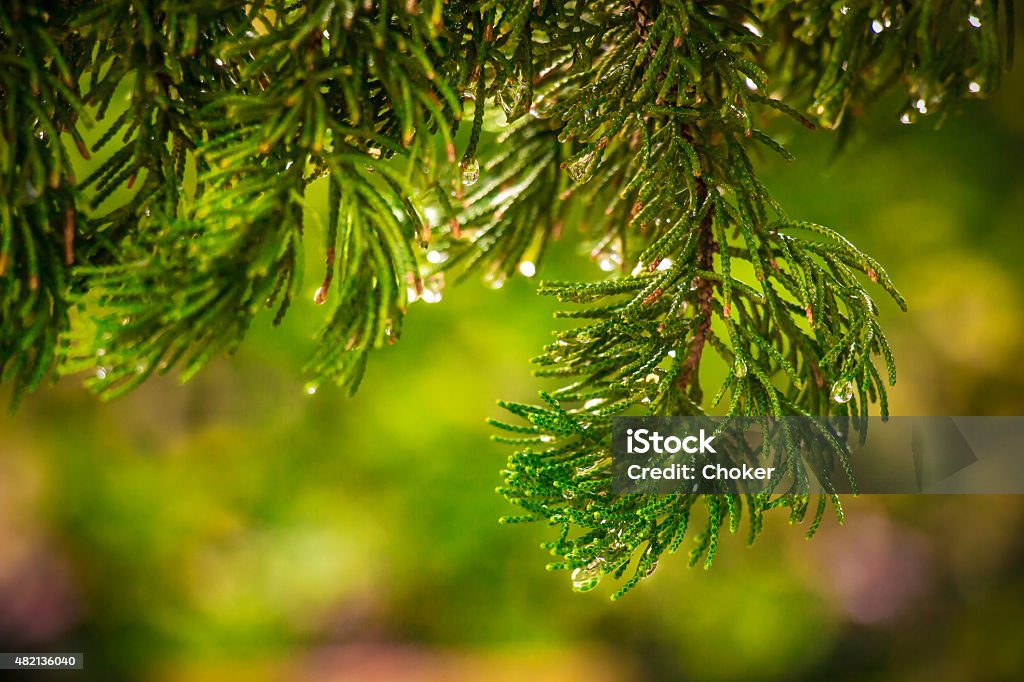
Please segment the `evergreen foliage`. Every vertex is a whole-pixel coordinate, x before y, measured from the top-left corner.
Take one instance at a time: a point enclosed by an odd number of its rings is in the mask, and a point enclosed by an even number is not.
[[[518,422],[498,424],[516,445],[501,491],[525,513],[505,521],[544,520],[560,530],[549,548],[582,591],[607,574],[630,575],[618,595],[652,572],[661,554],[679,547],[698,500],[707,508],[690,560],[711,564],[721,527],[737,530],[745,506],[753,539],[768,508],[787,507],[794,522],[812,509],[812,534],[828,505],[802,496],[609,496],[610,418],[629,413],[693,415],[721,402],[730,415],[842,414],[864,419],[872,402],[886,415],[886,384],[895,382],[894,359],[879,325],[872,290],[905,304],[881,266],[832,229],[788,216],[758,179],[752,157],[760,148],[791,158],[768,130],[775,119],[848,133],[856,113],[893,90],[904,96],[903,122],[955,112],[964,99],[992,93],[1012,55],[1012,4],[996,0],[700,1],[685,0],[352,2],[346,1],[11,0],[0,5],[0,372],[17,397],[56,374],[89,371],[88,385],[106,398],[126,393],[153,373],[177,370],[185,381],[215,356],[238,347],[255,315],[268,307],[279,321],[301,288],[304,247],[321,252],[326,272],[315,302],[325,304],[325,320],[308,369],[315,380],[357,388],[371,350],[398,340],[409,303],[436,298],[444,278],[481,273],[491,285],[539,269],[548,243],[578,223],[603,274],[588,282],[542,282],[538,290],[572,306],[560,316],[576,321],[537,357],[537,374],[563,383],[538,405],[505,404]],[[308,185],[323,177],[330,184],[324,245],[304,240],[303,207]],[[708,400],[700,371],[708,353],[720,356],[734,371]],[[481,146],[485,120],[506,125],[496,145]],[[456,146],[459,126],[469,129],[468,143]]]

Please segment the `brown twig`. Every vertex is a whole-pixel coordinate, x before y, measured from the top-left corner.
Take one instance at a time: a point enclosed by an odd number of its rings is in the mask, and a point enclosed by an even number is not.
[[[713,299],[714,281],[698,276],[694,278],[696,282],[696,317],[699,321],[690,343],[690,348],[676,384],[681,392],[689,391],[691,397],[695,402],[700,400],[699,373],[700,363],[711,325],[713,309]],[[704,271],[712,270],[714,254],[718,247],[713,233],[714,210],[711,206],[698,227],[698,243],[696,253],[696,269]],[[707,198],[708,190],[704,181],[697,179],[697,205],[701,204]]]

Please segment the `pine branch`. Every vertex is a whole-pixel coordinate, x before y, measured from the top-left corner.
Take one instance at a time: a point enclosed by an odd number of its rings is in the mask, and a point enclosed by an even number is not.
[[[418,0],[402,3],[270,0],[260,3],[133,0],[37,3],[13,0],[0,7],[0,379],[12,385],[15,399],[58,373],[89,372],[88,385],[106,398],[132,390],[156,371],[191,378],[212,358],[238,348],[256,315],[269,307],[278,323],[301,290],[304,248],[316,248],[325,271],[314,301],[325,306],[325,319],[309,364],[310,390],[329,380],[356,391],[372,350],[397,341],[411,303],[438,300],[446,278],[482,273],[492,287],[515,275],[535,276],[552,240],[579,232],[603,274],[588,282],[540,282],[539,291],[573,306],[560,315],[580,325],[557,336],[536,361],[536,374],[562,381],[539,405],[505,404],[519,422],[500,425],[520,450],[510,458],[503,492],[526,513],[508,520],[543,519],[561,529],[549,547],[578,589],[591,589],[604,574],[630,575],[617,596],[654,571],[659,557],[680,547],[698,499],[708,510],[690,559],[711,564],[722,526],[737,530],[745,503],[753,539],[767,510],[787,506],[794,521],[805,518],[811,502],[803,496],[610,496],[610,420],[625,413],[696,415],[723,402],[728,416],[844,415],[863,427],[872,403],[887,415],[886,383],[895,383],[895,367],[870,292],[880,290],[906,307],[882,266],[830,228],[790,218],[759,179],[751,157],[762,148],[792,158],[770,133],[780,123],[836,129],[843,140],[860,112],[894,90],[906,95],[903,123],[954,113],[964,100],[993,93],[1012,54],[1012,4],[993,0],[829,2]],[[310,246],[303,219],[309,185],[320,179],[329,186],[324,242]],[[715,355],[733,369],[707,402],[701,368]],[[829,505],[823,497],[812,513],[812,534]],[[793,449],[812,433],[792,433]]]

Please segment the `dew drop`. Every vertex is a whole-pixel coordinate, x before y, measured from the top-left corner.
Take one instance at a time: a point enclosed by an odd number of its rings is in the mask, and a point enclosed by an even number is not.
[[[971,81],[968,85],[969,92],[974,93],[979,93],[981,90],[981,84],[976,81]]]
[[[444,262],[449,258],[448,253],[436,250],[432,250],[427,253],[426,257],[428,262],[432,264],[439,264]]]
[[[324,304],[327,300],[328,288],[326,284],[320,286],[316,291],[313,298],[315,304],[320,305]]]
[[[492,289],[499,289],[503,287],[505,282],[505,274],[503,273],[489,272],[485,274],[483,279],[486,286]]]
[[[520,109],[526,92],[526,84],[524,80],[520,79],[509,79],[504,87],[498,94],[498,102],[505,114],[507,120],[511,120],[521,113]]]
[[[583,182],[589,177],[589,170],[596,153],[592,150],[577,157],[566,164],[565,169],[573,181],[578,183]]]
[[[756,25],[749,21],[744,21],[742,25],[746,28],[749,32],[758,37],[762,37],[763,33]]]
[[[832,399],[837,403],[842,404],[848,403],[852,398],[854,390],[853,383],[849,380],[844,381],[838,381],[832,386],[831,395]]]
[[[658,562],[657,559],[650,560],[653,555],[652,548],[648,548],[645,552],[644,561],[651,561],[644,570],[643,577],[646,578],[650,577],[656,570],[658,566]]]
[[[968,17],[968,22],[972,27],[977,28],[981,28],[981,22],[980,18],[973,14]]]
[[[585,592],[594,589],[600,582],[602,575],[602,568],[606,562],[603,558],[598,557],[583,567],[578,568],[573,571],[571,575],[573,590],[579,592]]]
[[[880,34],[884,30],[884,26],[882,22],[876,19],[872,21],[871,27],[873,32],[876,34]]]
[[[463,186],[471,186],[476,183],[479,178],[480,170],[479,161],[474,157],[464,158],[460,163],[461,179]]]
[[[593,409],[599,407],[605,400],[601,398],[593,398],[586,401],[583,405],[584,409]]]
[[[518,269],[521,274],[526,277],[533,277],[536,273],[536,267],[534,263],[527,260],[528,261],[523,261],[519,264]]]
[[[656,269],[663,272],[668,270],[672,267],[673,263],[672,259],[667,258],[663,258],[657,265]]]
[[[740,357],[736,357],[733,367],[733,372],[734,376],[738,378],[742,378],[746,376],[748,372],[748,368],[746,362]]]
[[[312,395],[316,393],[318,389],[318,384],[312,382],[308,382],[310,383],[305,384],[304,389],[305,394]]]
[[[617,253],[612,252],[610,253],[606,252],[602,253],[598,261],[598,265],[601,270],[605,272],[610,272],[616,270],[621,263],[621,259]]]
[[[423,291],[420,297],[426,303],[430,304],[440,302],[442,298],[442,294],[445,284],[444,273],[438,273],[427,278],[424,282]]]
[[[534,118],[544,119],[550,117],[551,115],[554,104],[553,98],[547,97],[536,96],[529,112]]]

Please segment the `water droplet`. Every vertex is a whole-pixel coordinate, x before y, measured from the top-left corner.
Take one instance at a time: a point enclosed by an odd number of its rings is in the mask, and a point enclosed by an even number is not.
[[[372,158],[376,160],[380,159],[382,155],[382,150],[377,147],[372,147],[367,150],[368,155]]]
[[[325,284],[319,287],[316,291],[313,298],[315,304],[320,305],[324,304],[327,299],[328,290],[328,286]]]
[[[534,118],[544,119],[550,117],[554,104],[554,99],[550,97],[546,97],[536,96],[529,112]]]
[[[565,169],[573,181],[579,183],[585,182],[590,176],[590,169],[595,156],[595,151],[592,150],[573,159],[566,164]]]
[[[733,367],[733,372],[734,376],[738,378],[742,378],[746,376],[748,372],[748,368],[746,362],[740,357],[736,357]]]
[[[509,79],[503,88],[499,91],[497,99],[500,106],[505,114],[507,120],[512,120],[517,117],[522,113],[522,106],[526,91],[526,82],[522,79]]]
[[[700,281],[699,277],[692,277],[689,287],[690,291],[694,291],[698,288]]]
[[[598,265],[601,270],[607,272],[614,271],[621,263],[621,257],[616,253],[613,252],[609,253],[602,253],[598,261]]]
[[[594,589],[600,582],[602,575],[602,568],[606,562],[603,558],[598,557],[583,567],[578,568],[573,571],[571,575],[573,590],[579,592],[585,592]]]
[[[871,27],[873,32],[876,34],[880,34],[884,30],[884,26],[882,22],[876,19],[872,21]]]
[[[449,259],[449,255],[445,252],[434,250],[432,250],[427,253],[426,257],[428,262],[432,264],[439,264],[444,262]]]
[[[424,282],[423,291],[420,298],[426,303],[430,304],[440,302],[442,298],[442,293],[444,289],[445,282],[443,273],[438,273],[427,278]]]
[[[107,375],[107,370],[103,367],[98,367],[95,374],[98,379],[105,379]]]
[[[649,561],[649,563],[644,570],[643,577],[646,578],[651,576],[656,570],[658,566],[657,558],[652,560],[653,554],[653,548],[649,547],[645,552],[644,561]]]
[[[476,99],[476,94],[471,90],[467,89],[462,92],[462,97],[464,100],[475,101]]]
[[[478,160],[474,157],[464,158],[460,163],[461,179],[463,186],[470,186],[476,183],[479,178],[480,172],[480,168]]]
[[[973,14],[968,17],[968,22],[972,27],[977,28],[981,28],[981,22],[980,18]]]
[[[553,440],[552,436],[546,434],[540,436],[540,441],[543,442],[550,442]]]
[[[105,355],[106,354],[106,350],[104,348],[100,348],[96,350],[96,355],[101,357]]]
[[[648,383],[653,383],[655,384],[660,382],[662,378],[662,374],[659,372],[652,372],[645,376],[645,381]]]
[[[312,395],[316,393],[318,389],[318,383],[310,382],[305,384],[304,388],[304,392],[308,395]]]
[[[505,274],[500,272],[494,272],[492,271],[485,274],[483,280],[488,287],[492,289],[498,289],[502,288],[505,282]]]
[[[853,383],[849,380],[844,381],[837,381],[833,386],[831,392],[831,397],[836,403],[845,404],[851,400],[854,392],[854,388]]]
[[[755,92],[758,88],[757,84],[750,78],[746,76],[745,80],[745,84],[748,89]]]
[[[663,258],[657,265],[656,269],[663,272],[668,270],[672,267],[673,263],[672,259],[667,258]]]
[[[601,398],[593,398],[586,401],[583,405],[584,409],[593,409],[599,407],[605,400]]]
[[[905,111],[900,117],[900,122],[905,125],[908,125],[914,123],[916,119],[916,114],[914,114],[909,111]]]
[[[979,93],[981,90],[981,84],[976,81],[971,81],[968,85],[969,92],[974,93]]]
[[[523,261],[519,264],[518,269],[521,274],[526,277],[533,277],[536,273],[536,267],[534,263],[527,260],[528,261]]]

